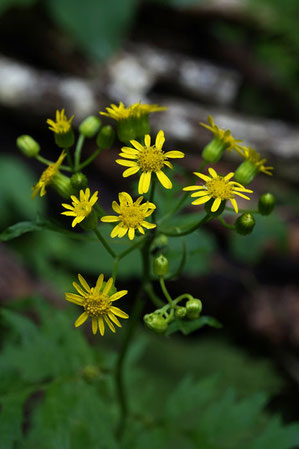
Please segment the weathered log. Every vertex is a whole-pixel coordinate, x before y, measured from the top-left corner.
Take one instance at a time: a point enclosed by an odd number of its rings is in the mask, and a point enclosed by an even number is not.
[[[56,108],[65,107],[69,113],[74,113],[77,124],[85,116],[103,109],[111,102],[123,101],[127,103],[139,101],[156,102],[170,107],[167,112],[153,115],[152,119],[155,130],[163,128],[167,134],[169,139],[188,146],[192,150],[197,151],[210,139],[210,134],[198,125],[200,121],[206,121],[208,114],[212,115],[219,126],[231,129],[233,135],[262,151],[271,153],[279,157],[299,156],[299,128],[281,121],[243,115],[219,106],[204,106],[198,101],[186,100],[181,96],[166,96],[159,93],[153,94],[155,84],[171,75],[174,85],[194,93],[196,76],[201,80],[200,69],[205,63],[176,55],[177,59],[165,56],[164,52],[148,47],[142,51],[142,47],[135,47],[134,51],[122,53],[117,59],[109,62],[107,72],[103,70],[100,80],[96,82],[77,77],[59,76],[50,72],[37,70],[27,65],[19,63],[5,57],[0,57],[0,105],[17,110],[30,110],[33,115],[51,115]],[[183,66],[190,64],[192,72],[197,74],[191,84],[181,75],[181,69],[174,69],[179,60]],[[203,93],[203,87],[207,82],[207,77],[202,74],[202,88],[197,90],[198,99]],[[127,67],[127,74],[123,68]]]

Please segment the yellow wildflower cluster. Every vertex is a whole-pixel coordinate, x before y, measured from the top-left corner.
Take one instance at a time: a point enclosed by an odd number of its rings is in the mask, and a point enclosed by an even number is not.
[[[67,178],[71,186],[75,189],[74,194],[68,194],[71,204],[62,203],[64,210],[61,214],[72,217],[72,228],[79,224],[86,229],[93,229],[105,247],[118,262],[118,257],[102,237],[96,226],[99,222],[106,223],[115,224],[110,234],[111,238],[128,236],[130,241],[136,237],[137,233],[144,235],[146,230],[152,230],[157,228],[156,222],[151,217],[157,206],[152,202],[153,186],[149,198],[141,196],[134,200],[128,192],[119,192],[117,201],[112,201],[112,208],[117,215],[105,215],[100,206],[96,204],[98,200],[98,190],[92,194],[87,184],[87,178],[80,171],[80,157],[81,149],[79,145],[74,158],[75,167],[63,167],[62,163],[67,154],[68,160],[72,161],[69,150],[72,143],[66,140],[59,140],[58,146],[65,141],[68,145],[55,163],[50,163],[33,189],[32,197],[45,195],[47,186],[56,182],[62,182],[63,175],[59,173],[59,169],[66,169],[74,172],[71,179]],[[192,192],[193,205],[202,205],[206,203],[207,217],[215,213],[221,214],[227,200],[231,203],[235,212],[238,213],[237,197],[250,200],[247,194],[254,193],[239,182],[239,177],[247,173],[247,180],[252,180],[257,171],[270,175],[273,167],[265,166],[266,159],[262,158],[254,149],[238,145],[241,140],[234,138],[230,131],[219,128],[214,122],[213,118],[208,116],[209,125],[200,123],[214,134],[214,138],[205,149],[204,166],[208,162],[217,162],[225,149],[237,151],[245,161],[251,164],[250,168],[240,166],[235,173],[231,172],[225,175],[220,175],[212,167],[207,168],[209,175],[198,172],[193,173],[204,183],[184,187],[183,191]],[[127,168],[123,173],[124,179],[139,172],[138,191],[140,195],[147,194],[150,190],[153,173],[165,189],[172,189],[172,182],[164,172],[167,168],[174,169],[170,160],[184,158],[185,154],[177,150],[164,151],[165,136],[163,130],[159,130],[153,143],[150,134],[144,133],[141,138],[123,140],[127,143],[122,148],[116,163]],[[81,306],[84,310],[75,323],[76,327],[81,326],[90,316],[92,321],[92,330],[95,335],[99,329],[100,334],[104,335],[105,323],[113,333],[116,326],[121,326],[117,317],[128,318],[127,314],[113,305],[113,302],[128,294],[127,290],[115,291],[115,270],[113,276],[104,283],[104,275],[100,274],[94,287],[90,287],[84,278],[79,273],[78,278],[80,283],[72,283],[78,293],[65,293],[66,300]],[[112,118],[118,122],[128,119],[141,119],[153,112],[165,110],[164,106],[136,103],[126,108],[121,101],[118,106],[113,104],[100,114]],[[48,119],[49,128],[57,135],[72,133],[71,124],[73,116],[68,120],[63,109],[56,112],[56,121]],[[101,134],[101,139],[97,139],[98,144],[103,141],[103,136],[108,134],[110,146],[115,138],[108,125]],[[100,129],[99,119],[88,121],[95,124],[94,136]],[[29,145],[27,140],[22,145]],[[85,226],[89,221],[90,227]],[[88,164],[84,162],[82,167]]]

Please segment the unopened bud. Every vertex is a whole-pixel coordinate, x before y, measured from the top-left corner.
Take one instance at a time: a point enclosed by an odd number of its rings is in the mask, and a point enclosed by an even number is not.
[[[95,116],[89,116],[80,124],[79,128],[79,132],[83,135],[88,138],[91,138],[95,136],[98,131],[99,131],[101,126],[101,119]]]
[[[168,326],[168,322],[167,321],[161,314],[157,313],[153,312],[155,313],[148,314],[144,316],[144,321],[147,327],[157,333],[163,333],[167,330]]]
[[[226,144],[221,140],[217,137],[214,137],[212,141],[206,146],[205,147],[202,152],[202,156],[205,161],[206,162],[210,163],[214,163],[218,162],[221,158],[228,145]]]
[[[175,317],[178,318],[184,318],[186,315],[187,311],[186,307],[178,306],[175,310]]]
[[[88,181],[86,176],[82,173],[78,172],[80,173],[75,173],[71,178],[71,183],[74,189],[77,190],[86,189],[88,185]]]
[[[33,157],[37,156],[40,150],[40,146],[31,136],[27,135],[22,135],[18,137],[16,142],[17,146],[24,155],[30,158]]]
[[[193,298],[191,299],[189,299],[186,303],[187,317],[190,319],[194,319],[198,318],[201,312],[202,308],[202,303],[199,299]]]
[[[60,195],[64,198],[69,198],[70,196],[71,195],[75,193],[73,186],[72,186],[70,178],[66,176],[58,171],[54,176],[51,181],[51,185],[57,192]]]
[[[115,137],[115,132],[111,125],[107,125],[102,127],[97,137],[96,141],[99,148],[104,149],[109,149],[112,145],[114,141]]]
[[[263,215],[270,215],[273,210],[275,206],[276,201],[274,195],[270,193],[264,193],[259,199],[258,206],[259,212]]]
[[[163,276],[167,275],[169,271],[169,266],[168,259],[164,256],[161,254],[153,260],[153,268],[154,274],[160,277]]]
[[[240,216],[239,216],[235,222],[235,228],[238,233],[242,235],[247,235],[251,233],[255,225],[255,220],[252,214],[250,213],[244,213]]]
[[[259,171],[258,167],[252,162],[250,161],[245,161],[241,163],[241,165],[236,169],[235,174],[235,180],[243,185],[247,185],[251,183],[254,178]]]

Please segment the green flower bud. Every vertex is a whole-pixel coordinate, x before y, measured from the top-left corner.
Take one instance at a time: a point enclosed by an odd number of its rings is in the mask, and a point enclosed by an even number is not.
[[[40,146],[31,136],[27,135],[22,135],[17,138],[16,142],[17,146],[25,156],[29,157],[29,158],[37,156],[40,150]]]
[[[157,333],[163,333],[167,330],[168,326],[168,322],[167,321],[161,314],[157,313],[153,312],[155,313],[148,314],[144,316],[144,321],[146,325],[149,329],[154,331]]]
[[[95,116],[89,116],[80,124],[79,128],[79,132],[83,135],[88,138],[91,138],[95,136],[98,131],[99,131],[101,126],[101,119]]]
[[[82,173],[78,172],[80,173],[75,173],[73,176],[72,174],[71,181],[72,186],[76,192],[82,189],[84,190],[86,189],[88,185],[88,181],[86,176]]]
[[[178,306],[175,310],[175,317],[178,318],[184,318],[186,315],[187,311],[186,307]]]
[[[102,127],[97,137],[96,141],[99,148],[104,149],[109,149],[112,145],[114,141],[115,137],[115,132],[111,125],[107,125]]]
[[[211,198],[209,201],[204,204],[205,211],[210,215],[216,216],[220,216],[223,212],[225,208],[226,202],[225,200],[221,201],[221,203],[217,211],[213,212],[211,210],[213,203],[215,199],[216,198]]]
[[[80,224],[81,228],[87,231],[90,230],[92,230],[96,228],[98,224],[98,218],[96,213],[93,209],[90,214],[86,216],[86,217]]]
[[[251,183],[254,178],[259,171],[259,168],[252,162],[247,160],[243,162],[242,162],[235,172],[235,180],[243,185],[247,185]]]
[[[187,314],[186,314],[189,319],[194,319],[198,318],[201,312],[202,308],[202,303],[199,299],[193,298],[191,299],[190,299],[186,302],[186,306]]]
[[[251,233],[255,225],[255,220],[252,214],[248,213],[244,213],[240,216],[239,216],[235,222],[235,228],[237,232],[238,233],[242,235],[247,235]]]
[[[138,118],[135,119],[135,127],[136,137],[139,138],[143,138],[145,135],[150,133],[150,128],[149,119],[148,115],[143,115]]]
[[[210,163],[214,163],[218,162],[221,158],[224,152],[229,145],[224,143],[224,142],[217,137],[214,137],[212,141],[203,149],[202,156],[205,161],[206,162]]]
[[[153,260],[153,270],[154,274],[160,277],[163,276],[167,275],[169,271],[169,266],[168,259],[164,256],[161,254]]]
[[[58,194],[64,198],[69,198],[70,196],[71,195],[75,193],[74,189],[71,183],[71,179],[58,171],[54,176],[51,181],[51,186],[56,190]]]
[[[258,206],[259,212],[263,215],[270,215],[273,210],[275,206],[276,202],[274,195],[270,193],[264,193],[259,199]]]
[[[117,124],[117,134],[120,141],[127,144],[130,140],[135,139],[136,139],[137,135],[136,133],[135,118],[131,118],[129,119],[123,119],[118,121]]]
[[[69,148],[72,146],[73,146],[75,139],[74,133],[72,128],[71,128],[65,133],[54,133],[55,142],[57,145],[59,147],[64,149]]]

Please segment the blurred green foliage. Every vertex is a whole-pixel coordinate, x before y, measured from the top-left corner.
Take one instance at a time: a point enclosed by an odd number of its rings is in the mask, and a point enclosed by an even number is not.
[[[185,345],[186,351],[179,360],[177,341],[168,340],[159,348],[163,353],[163,363],[157,363],[156,353],[160,345],[153,345],[149,337],[139,333],[130,352],[126,365],[126,376],[132,412],[123,441],[119,443],[114,436],[118,409],[111,377],[114,354],[109,348],[109,339],[99,348],[89,345],[81,331],[73,327],[74,313],[73,306],[63,311],[54,309],[41,298],[33,298],[14,305],[15,310],[2,308],[0,321],[2,336],[5,332],[0,359],[0,448],[5,449],[38,447],[42,449],[68,449],[100,447],[104,449],[184,448],[235,449],[290,449],[299,442],[299,424],[283,425],[278,415],[273,417],[263,411],[268,395],[262,388],[270,392],[269,385],[277,385],[277,376],[269,364],[252,360],[227,344],[210,341],[196,342],[191,348]],[[177,372],[166,366],[169,360],[175,360],[183,373],[183,380],[176,379]],[[198,382],[192,374],[190,359],[195,369],[203,370],[209,376]],[[35,320],[24,315],[25,311],[34,311]],[[223,372],[225,367],[226,375],[212,376],[208,374]],[[160,383],[155,381],[158,368]],[[152,362],[144,360],[144,353]],[[167,387],[160,391],[161,384]],[[182,365],[185,356],[187,363]],[[237,382],[232,386],[231,379]]]

